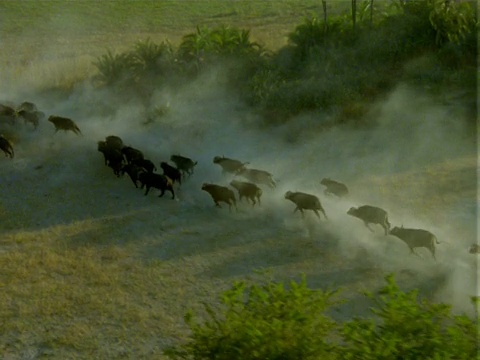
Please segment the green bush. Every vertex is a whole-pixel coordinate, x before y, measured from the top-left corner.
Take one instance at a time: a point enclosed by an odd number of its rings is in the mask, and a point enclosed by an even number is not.
[[[184,345],[167,351],[167,355],[174,359],[204,359],[231,360],[238,359],[247,360],[282,359],[286,360],[309,359],[332,359],[332,347],[328,336],[334,333],[335,322],[325,314],[325,310],[335,302],[331,299],[336,293],[309,289],[304,278],[301,282],[290,282],[288,290],[282,283],[269,283],[263,286],[252,286],[247,288],[244,283],[237,283],[220,297],[223,308],[216,313],[211,307],[205,306],[209,318],[203,322],[196,320],[190,312],[185,318],[192,332],[191,340]]]
[[[342,359],[374,360],[389,359],[415,360],[420,359],[475,359],[478,355],[478,346],[479,335],[476,322],[464,315],[453,316],[449,305],[432,303],[424,299],[419,299],[417,290],[402,292],[395,283],[392,274],[386,278],[387,284],[380,292],[380,296],[366,295],[374,300],[375,305],[372,309],[373,314],[379,319],[378,323],[373,319],[356,319],[345,324],[343,334],[345,344],[342,354]]]
[[[166,354],[172,359],[214,359],[221,360],[280,359],[284,360],[295,359],[357,359],[361,360],[394,359],[477,359],[479,334],[476,321],[464,315],[452,315],[450,305],[437,304],[419,298],[417,289],[403,293],[395,283],[393,275],[387,275],[386,280],[387,284],[380,290],[378,295],[366,294],[373,303],[371,318],[355,318],[344,323],[336,322],[326,314],[332,306],[341,300],[332,300],[339,292],[308,289],[304,277],[300,283],[291,281],[288,288],[281,283],[271,282],[261,286],[254,285],[247,288],[243,282],[235,283],[231,289],[223,293],[220,299],[222,307],[215,310],[205,304],[206,318],[202,322],[189,313],[184,317],[191,331],[190,339],[186,343],[167,349]]]
[[[94,77],[94,81],[107,86],[116,85],[123,82],[129,82],[133,80],[134,76],[134,66],[133,59],[130,53],[113,54],[109,49],[107,53],[97,58],[97,60],[93,63],[97,68],[99,73]]]
[[[159,77],[170,73],[175,63],[175,56],[173,48],[167,41],[157,45],[148,38],[144,41],[138,41],[134,46],[133,50],[114,55],[109,49],[106,54],[97,58],[94,64],[97,68],[99,73],[95,76],[94,80],[104,85],[109,86],[127,85],[130,86],[140,83],[146,86],[145,82],[150,83],[157,81]]]
[[[153,76],[163,75],[169,72],[169,70],[174,61],[174,48],[167,42],[163,42],[159,44],[154,43],[148,38],[144,41],[139,41],[134,45],[134,49],[130,53],[133,71],[137,77],[142,78]]]
[[[210,59],[216,60],[220,56],[236,56],[245,57],[258,54],[263,49],[257,43],[250,41],[250,34],[249,30],[243,30],[226,26],[220,26],[215,28],[203,27],[197,27],[195,33],[188,34],[183,37],[178,50],[178,57],[182,60],[188,62],[192,62],[199,65]]]
[[[116,55],[109,51],[94,62],[100,72],[94,79],[106,85],[126,88],[137,94],[147,94],[166,81],[190,81],[204,71],[220,65],[224,82],[244,100],[262,114],[271,114],[264,120],[271,125],[281,123],[303,112],[331,111],[340,114],[337,120],[343,123],[362,122],[362,116],[368,110],[355,105],[362,102],[368,103],[394,86],[399,81],[410,80],[431,83],[438,87],[462,85],[463,80],[475,79],[477,49],[475,32],[476,18],[470,3],[434,0],[405,1],[397,0],[386,6],[373,1],[374,11],[370,0],[360,3],[356,27],[352,26],[350,14],[331,16],[325,21],[314,16],[305,20],[289,34],[289,44],[275,53],[268,52],[260,45],[251,41],[249,31],[223,25],[216,27],[197,27],[195,32],[185,35],[176,50],[168,43],[156,44],[149,40],[138,42],[131,51]],[[411,71],[416,58],[428,58],[431,67]]]
[[[429,17],[432,26],[436,33],[436,43],[441,45],[447,42],[460,43],[465,40],[468,34],[475,30],[476,21],[475,16],[474,6],[467,2],[462,2],[439,0],[427,0],[430,12]]]

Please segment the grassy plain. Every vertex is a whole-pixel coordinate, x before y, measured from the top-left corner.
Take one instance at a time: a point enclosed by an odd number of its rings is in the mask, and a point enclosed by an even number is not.
[[[107,49],[115,53],[130,49],[135,42],[149,38],[155,42],[169,41],[173,45],[178,45],[184,35],[194,32],[197,26],[212,26],[227,25],[250,30],[252,40],[258,42],[270,50],[276,50],[287,44],[287,35],[306,17],[322,12],[321,3],[314,0],[301,1],[297,0],[261,1],[254,0],[240,1],[207,0],[167,1],[54,1],[0,1],[0,30],[3,55],[0,59],[0,67],[5,71],[8,83],[27,82],[36,87],[61,86],[68,89],[75,83],[93,75],[97,69],[91,64],[97,57],[105,53]],[[345,2],[333,2],[328,6],[331,13],[338,13],[348,8]]]
[[[268,48],[274,50],[286,44],[287,34],[306,17],[313,14],[320,15],[322,10],[320,2],[313,0],[298,1],[294,0],[262,1],[252,0],[242,1],[204,0],[182,1],[81,1],[75,2],[54,0],[37,2],[25,1],[0,1],[0,33],[7,35],[3,39],[12,50],[21,43],[29,47],[33,46],[68,42],[69,51],[98,53],[107,47],[112,49],[123,48],[138,40],[143,40],[148,37],[157,42],[167,40],[176,45],[185,34],[195,31],[196,26],[217,26],[223,24],[251,30],[252,39],[263,44]],[[329,5],[332,14],[347,9],[346,2],[339,2]]]

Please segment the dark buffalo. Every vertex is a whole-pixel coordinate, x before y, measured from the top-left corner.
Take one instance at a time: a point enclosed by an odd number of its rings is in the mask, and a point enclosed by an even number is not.
[[[34,103],[26,101],[25,101],[20,104],[20,105],[17,109],[17,111],[26,110],[24,111],[33,112],[38,111],[37,107]]]
[[[266,185],[271,188],[275,188],[276,186],[275,182],[272,175],[268,171],[254,169],[250,169],[243,167],[236,172],[236,175],[240,176],[253,183]]]
[[[107,142],[105,141],[98,141],[97,144],[97,150],[102,153],[104,157],[105,163],[108,166],[110,162],[124,162],[124,158],[122,153],[119,149],[112,147],[108,146]]]
[[[122,149],[124,146],[123,140],[119,137],[114,135],[110,135],[105,138],[105,141],[108,147],[113,148],[120,150],[122,150]]]
[[[151,160],[145,159],[139,159],[135,160],[131,163],[143,169],[148,172],[153,172],[157,170],[156,166],[154,164]]]
[[[31,111],[23,110],[23,109],[18,111],[18,116],[19,118],[23,118],[25,124],[30,123],[34,126],[34,129],[37,129],[39,125],[40,119],[44,117],[44,113],[37,111]]]
[[[163,171],[163,174],[169,177],[174,183],[177,182],[181,185],[181,171],[176,168],[172,166],[165,162],[161,162],[160,165]]]
[[[69,118],[67,118],[59,116],[51,115],[48,119],[48,121],[52,123],[54,125],[55,129],[55,133],[56,133],[60,130],[64,130],[65,132],[70,130],[71,131],[78,135],[81,135],[81,132],[79,128],[75,123],[74,121]]]
[[[222,173],[224,174],[228,173],[232,173],[234,174],[246,167],[244,166],[248,164],[248,162],[244,163],[238,160],[227,158],[223,156],[222,157],[218,156],[214,156],[213,163],[220,165],[222,168]]]
[[[345,184],[332,180],[328,178],[323,178],[320,183],[325,186],[326,186],[326,190],[325,188],[324,193],[326,195],[335,195],[339,197],[347,196],[349,192],[347,187]]]
[[[369,230],[374,231],[370,228],[369,224],[377,224],[383,227],[386,235],[388,234],[390,228],[390,224],[388,220],[388,213],[384,210],[378,207],[366,205],[356,208],[350,208],[346,213],[362,220]]]
[[[259,205],[261,202],[261,198],[263,191],[257,185],[253,183],[233,180],[229,183],[233,187],[238,191],[239,197],[240,202],[244,196],[252,201],[252,207],[258,202]]]
[[[231,211],[232,204],[237,209],[235,196],[233,191],[227,187],[214,184],[204,183],[201,189],[209,193],[217,207],[221,207],[219,203],[224,202],[229,205],[229,210]]]
[[[192,159],[182,156],[178,155],[171,155],[170,160],[176,165],[177,169],[181,171],[184,177],[186,175],[184,174],[192,175],[194,171],[194,167],[197,165],[197,161],[193,161]]]
[[[472,254],[480,254],[480,245],[478,244],[472,244],[469,248],[469,253]]]
[[[320,220],[319,210],[321,211],[326,219],[328,219],[324,209],[323,208],[318,197],[317,196],[301,192],[294,192],[288,191],[285,195],[285,199],[292,201],[296,206],[295,211],[300,210],[303,218],[304,214],[304,210],[312,210]]]
[[[0,135],[0,149],[4,152],[6,157],[14,158],[14,151],[12,143],[6,138],[2,135]]]
[[[17,113],[16,113],[15,109],[7,105],[0,104],[0,124],[5,123],[10,125],[14,125],[17,117]]]
[[[119,173],[123,176],[126,172],[127,173],[134,184],[136,188],[138,188],[138,184],[137,183],[139,179],[139,175],[143,170],[142,168],[133,164],[127,164],[123,165]]]
[[[117,148],[112,148],[107,145],[106,141],[99,141],[98,143],[97,150],[102,153],[104,157],[105,165],[111,168],[116,176],[118,177],[122,174],[120,172],[124,164],[124,159],[123,155],[120,150],[116,149]]]
[[[130,146],[124,146],[121,150],[121,151],[125,157],[127,163],[132,163],[136,161],[143,160],[144,156],[143,152],[137,149]]]
[[[160,197],[164,196],[165,191],[169,191],[172,195],[172,199],[176,198],[175,197],[175,193],[173,188],[173,184],[171,179],[164,175],[160,174],[145,172],[141,171],[138,176],[138,180],[141,184],[141,188],[146,188],[145,197],[152,187],[160,190],[161,192],[159,196]]]
[[[407,244],[410,249],[411,253],[415,253],[414,249],[419,247],[423,247],[428,249],[432,254],[432,255],[435,260],[435,243],[439,244],[438,240],[435,235],[430,232],[426,230],[420,229],[415,229],[403,228],[403,225],[401,228],[395,227],[390,230],[390,234],[396,236]]]

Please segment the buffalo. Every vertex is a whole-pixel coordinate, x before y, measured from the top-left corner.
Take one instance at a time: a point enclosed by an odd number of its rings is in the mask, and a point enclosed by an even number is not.
[[[347,212],[347,214],[353,216],[362,220],[369,230],[373,232],[373,231],[368,224],[374,223],[372,224],[377,224],[383,227],[386,235],[388,234],[390,228],[390,224],[388,220],[388,213],[384,210],[378,207],[368,205],[364,205],[357,208],[351,207]]]
[[[232,180],[229,184],[233,187],[238,191],[239,197],[240,202],[244,196],[252,201],[252,207],[258,202],[259,205],[261,203],[260,199],[263,192],[257,185],[253,183],[240,181],[236,180]]]
[[[348,195],[349,192],[347,186],[344,184],[328,178],[323,178],[320,183],[325,186],[326,186],[326,190],[325,188],[324,193],[326,195],[335,195],[338,197],[342,197]]]
[[[17,112],[18,111],[24,110],[30,112],[34,112],[38,110],[36,105],[34,103],[26,101],[25,101],[20,104],[21,105],[17,108]]]
[[[197,165],[197,161],[193,161],[192,159],[179,155],[171,155],[170,160],[176,165],[177,169],[181,171],[184,177],[186,175],[184,174],[192,175],[194,171],[194,167]]]
[[[111,149],[108,154],[108,164],[107,166],[111,168],[116,176],[118,177],[122,176],[120,172],[124,164],[124,160],[122,155],[119,151],[115,149]]]
[[[105,138],[105,141],[108,147],[113,148],[120,150],[122,150],[122,149],[124,146],[123,140],[119,137],[114,135],[110,135]]]
[[[39,121],[45,117],[45,113],[38,111],[37,107],[33,102],[24,101],[17,107],[16,111],[19,118],[23,118],[25,124],[30,123],[34,126],[36,130],[39,125]]]
[[[223,157],[217,156],[216,155],[213,159],[213,163],[220,165],[222,168],[222,174],[230,173],[234,174],[238,172],[240,170],[245,168],[245,165],[249,164],[248,163],[244,163],[238,160],[233,159],[222,156]]]
[[[294,212],[294,213],[299,209],[304,218],[304,210],[312,210],[320,220],[320,215],[318,211],[320,210],[326,219],[328,219],[324,209],[323,208],[318,197],[317,196],[301,192],[295,192],[287,191],[284,197],[289,200],[293,202],[296,206]]]
[[[163,171],[163,174],[169,177],[173,182],[177,182],[181,185],[181,171],[176,168],[172,166],[165,162],[161,162],[160,165]]]
[[[480,254],[480,245],[478,244],[472,244],[469,248],[469,253],[472,254]]]
[[[37,111],[30,111],[22,109],[18,111],[18,117],[20,117],[24,119],[24,124],[31,123],[34,127],[34,129],[37,129],[39,125],[39,122],[42,117],[44,117],[44,113]]]
[[[113,148],[107,145],[106,141],[99,141],[98,143],[97,150],[102,153],[104,157],[105,165],[111,168],[116,176],[118,177],[121,175],[120,172],[124,164],[124,159],[123,155],[121,151],[115,148]]]
[[[106,141],[98,141],[97,144],[97,150],[102,153],[104,157],[105,163],[108,166],[110,162],[123,162],[124,158],[122,153],[119,149],[112,147],[109,146]]]
[[[124,165],[123,165],[120,171],[120,174],[123,175],[127,173],[134,184],[136,188],[138,188],[138,184],[137,183],[139,179],[139,174],[144,170],[140,167],[133,164],[126,164]]]
[[[74,121],[69,118],[59,116],[51,115],[48,119],[49,123],[50,122],[54,125],[55,129],[55,133],[56,133],[60,130],[64,130],[65,132],[69,130],[73,132],[78,135],[81,135],[81,132],[79,128]]]
[[[273,175],[266,171],[254,169],[249,169],[244,167],[237,170],[236,175],[240,176],[253,183],[266,185],[271,188],[275,188],[276,184],[273,179]]]
[[[153,172],[157,170],[156,166],[154,164],[151,160],[145,159],[137,159],[131,162],[133,163],[130,164],[133,164],[141,168],[142,168],[148,172]]]
[[[221,207],[219,202],[226,202],[229,206],[229,210],[231,211],[232,204],[237,209],[235,196],[233,191],[227,187],[222,186],[214,184],[204,183],[201,189],[209,193],[217,207]]]
[[[0,123],[6,123],[10,125],[14,125],[17,115],[15,109],[7,105],[0,104]]]
[[[161,192],[159,196],[160,197],[164,196],[165,191],[169,191],[172,195],[172,199],[176,198],[175,197],[175,192],[174,192],[172,180],[165,175],[141,171],[138,176],[138,180],[141,184],[141,189],[146,188],[145,195],[146,196],[152,187],[160,190]]]
[[[128,163],[132,163],[136,161],[143,160],[144,156],[143,152],[137,149],[130,146],[124,146],[121,150],[122,154],[124,155],[127,162]]]
[[[403,228],[403,225],[401,228],[395,227],[390,230],[390,234],[396,236],[407,244],[410,249],[411,253],[416,254],[414,250],[415,248],[422,247],[427,248],[431,253],[435,260],[435,243],[440,244],[437,239],[435,235],[430,232],[426,230],[420,229],[415,229]]]
[[[6,157],[14,158],[14,151],[12,143],[6,138],[2,135],[0,135],[0,149],[4,152]]]

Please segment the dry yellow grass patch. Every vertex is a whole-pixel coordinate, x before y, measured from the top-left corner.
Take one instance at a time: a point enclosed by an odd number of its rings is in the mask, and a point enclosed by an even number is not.
[[[175,292],[188,292],[190,289],[177,289],[177,279],[174,275],[178,270],[171,271],[170,266],[161,262],[142,263],[135,256],[135,250],[131,247],[87,245],[75,247],[67,246],[62,239],[74,236],[83,231],[93,231],[93,223],[63,225],[39,231],[25,232],[12,232],[3,236],[0,241],[3,250],[0,254],[0,266],[3,270],[0,274],[0,315],[2,331],[0,338],[0,353],[17,355],[26,349],[34,349],[39,354],[55,354],[56,358],[80,357],[89,358],[135,358],[134,354],[145,356],[149,354],[159,354],[160,340],[178,336],[181,329],[176,316],[172,316],[166,309],[176,300]],[[177,294],[188,298],[191,294]]]

